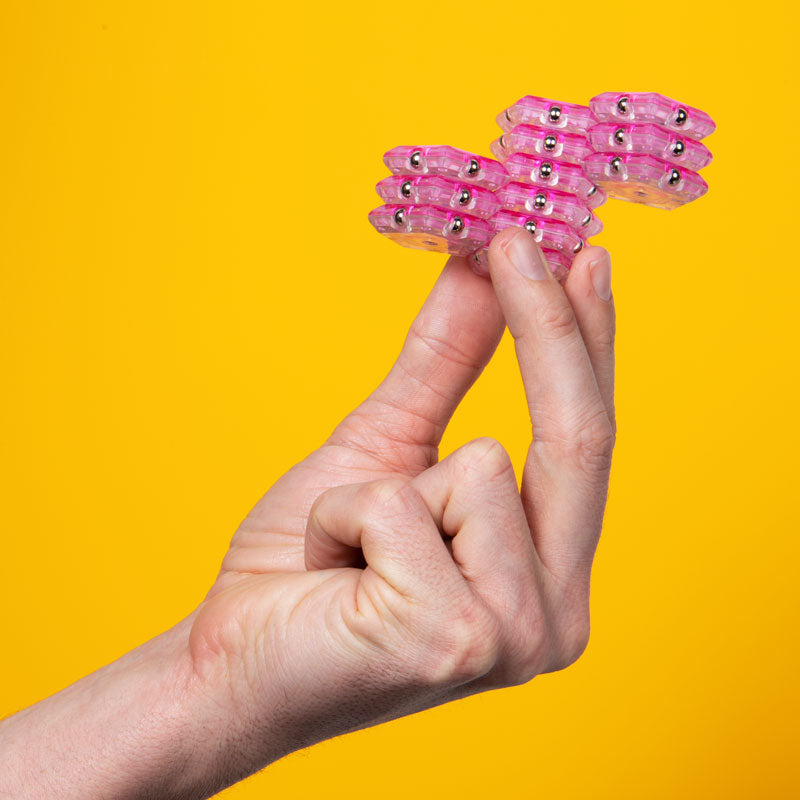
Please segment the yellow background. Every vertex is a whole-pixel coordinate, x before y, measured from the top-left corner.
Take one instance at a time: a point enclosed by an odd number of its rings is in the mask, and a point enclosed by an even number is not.
[[[607,229],[596,241],[612,251],[618,317],[618,439],[607,519],[593,583],[593,638],[584,659],[568,671],[329,742],[288,758],[229,792],[230,797],[785,798],[800,792],[798,768],[797,415],[798,230],[797,97],[786,82],[796,65],[795,21],[790,3],[443,3],[40,2],[3,0],[0,16],[0,511],[2,522],[0,714],[27,705],[107,662],[180,619],[204,596],[238,521],[276,477],[316,446],[385,373],[444,258],[397,247],[367,224],[384,151],[395,144],[446,143],[487,153],[497,112],[526,92],[581,103],[603,90],[659,91],[710,111],[717,123],[707,197],[670,213],[612,200],[598,211]],[[529,428],[512,348],[507,340],[447,431],[443,454],[478,434],[499,437],[521,468]]]

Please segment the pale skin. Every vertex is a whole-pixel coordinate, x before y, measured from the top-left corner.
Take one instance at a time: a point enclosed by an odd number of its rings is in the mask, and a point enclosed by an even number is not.
[[[274,484],[237,530],[215,583],[196,611],[165,633],[57,694],[0,722],[0,798],[206,798],[291,752],[322,740],[486,690],[523,684],[539,674],[564,668],[581,656],[589,637],[589,577],[603,518],[614,439],[613,374],[614,315],[608,253],[592,246],[578,255],[563,289],[546,268],[529,233],[512,228],[497,235],[490,248],[491,281],[474,274],[463,259],[451,258],[411,328],[398,360],[376,391],[337,426],[328,440]],[[506,324],[514,337],[534,434],[519,487],[504,446],[485,437],[468,443],[440,461],[437,447],[451,415],[493,354]]]

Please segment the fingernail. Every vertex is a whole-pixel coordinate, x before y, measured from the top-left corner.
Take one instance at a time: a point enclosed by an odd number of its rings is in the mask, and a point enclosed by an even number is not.
[[[611,266],[609,254],[605,251],[599,257],[590,263],[589,268],[590,276],[592,284],[597,295],[602,301],[608,301],[611,296]]]
[[[549,276],[550,270],[531,234],[525,230],[521,230],[502,247],[508,259],[520,273],[528,279],[539,280],[545,279]]]

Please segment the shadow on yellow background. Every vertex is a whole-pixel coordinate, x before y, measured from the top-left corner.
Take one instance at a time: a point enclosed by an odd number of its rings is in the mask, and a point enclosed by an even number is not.
[[[785,798],[800,792],[798,761],[797,318],[797,103],[785,81],[797,65],[789,3],[694,5],[571,2],[564,6],[462,3],[399,4],[6,2],[0,14],[0,360],[3,656],[0,662],[0,715],[55,691],[176,622],[202,600],[240,518],[279,475],[317,445],[384,375],[444,258],[396,247],[367,224],[383,152],[395,144],[446,143],[487,154],[496,112],[526,93],[583,103],[601,90],[659,91],[709,111],[717,122],[707,197],[670,213],[612,200],[598,211],[607,229],[595,241],[612,251],[618,320],[618,439],[607,519],[593,580],[593,640],[580,662],[567,671],[342,738],[289,757],[227,793],[232,797]],[[507,340],[459,411],[444,441],[443,454],[479,434],[501,439],[520,470],[530,430],[512,349]]]

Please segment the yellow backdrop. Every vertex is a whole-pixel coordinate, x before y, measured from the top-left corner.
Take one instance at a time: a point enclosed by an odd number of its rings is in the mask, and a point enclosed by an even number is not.
[[[671,213],[612,200],[599,211],[607,230],[595,241],[612,251],[618,317],[618,410],[620,427],[607,520],[593,583],[593,638],[584,659],[567,671],[323,744],[286,759],[228,793],[231,797],[428,798],[784,798],[799,792],[798,717],[797,302],[797,112],[785,80],[796,67],[795,22],[789,2],[671,3],[448,3],[42,2],[3,0],[0,22],[0,409],[2,548],[0,714],[31,703],[123,653],[188,613],[205,594],[237,522],[278,475],[316,446],[387,370],[444,257],[399,248],[374,232],[367,221],[385,150],[397,144],[446,143],[487,153],[497,111],[526,93],[583,103],[601,90],[659,91],[710,111],[717,123],[707,197]],[[529,429],[512,347],[508,339],[453,421],[443,453],[480,434],[500,438],[521,468]]]

